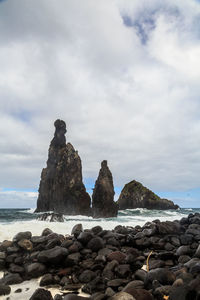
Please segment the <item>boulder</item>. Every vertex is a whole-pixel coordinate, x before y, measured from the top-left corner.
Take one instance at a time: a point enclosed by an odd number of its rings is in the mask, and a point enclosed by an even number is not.
[[[27,239],[23,239],[19,241],[18,244],[19,246],[25,250],[30,251],[33,249],[33,245],[31,241]]]
[[[53,211],[57,213],[72,215],[90,215],[90,206],[91,200],[89,195],[86,190],[82,180],[82,169],[81,160],[78,153],[70,143],[66,143],[65,132],[66,134],[66,125],[64,121],[57,119],[54,124],[55,128],[54,137],[50,144],[47,163],[47,167],[42,170],[36,212],[40,212]]]
[[[121,291],[123,292],[119,292],[113,295],[110,299],[111,300],[136,300],[136,298],[135,298],[131,295],[128,293]]]
[[[0,296],[5,295],[6,295],[10,294],[11,290],[10,286],[8,285],[0,284]]]
[[[54,283],[54,280],[52,274],[46,274],[41,278],[40,282],[40,286],[46,286]]]
[[[9,285],[21,283],[23,281],[21,277],[18,273],[13,274],[11,273],[8,274],[0,280],[0,284],[3,283],[1,284]]]
[[[105,218],[116,217],[118,212],[118,206],[116,202],[114,202],[114,191],[113,180],[112,175],[107,165],[107,161],[105,159],[101,164],[101,169],[100,169],[98,178],[97,178],[93,192],[92,199],[92,213],[94,218]]]
[[[36,278],[42,275],[46,272],[46,268],[44,264],[35,262],[36,263],[29,264],[31,265],[26,266],[26,271],[27,275],[31,278]]]
[[[64,259],[66,258],[69,252],[68,251],[68,250],[62,247],[58,246],[55,247],[51,249],[45,250],[40,252],[38,256],[38,261],[44,263],[50,263],[55,264],[59,263]]]
[[[90,240],[87,245],[87,248],[91,249],[93,252],[97,252],[98,251],[104,247],[104,242],[102,238],[98,237],[95,237],[91,239]]]
[[[151,191],[145,187],[140,183],[134,180],[124,186],[124,187],[117,202],[120,210],[129,209],[141,208],[154,209],[160,209],[158,210],[167,209],[178,209],[179,207],[180,206],[176,205],[171,201],[166,199],[162,199]]]
[[[31,300],[53,300],[53,298],[50,292],[47,290],[40,288],[38,288],[32,295],[30,299]]]
[[[30,240],[32,236],[32,233],[29,231],[25,231],[27,232],[20,232],[14,236],[13,241],[16,242],[17,242],[23,239],[27,239]]]

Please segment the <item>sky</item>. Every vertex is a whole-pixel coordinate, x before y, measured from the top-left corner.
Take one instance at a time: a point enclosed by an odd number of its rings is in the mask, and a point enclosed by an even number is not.
[[[54,122],[57,118],[65,120],[67,127],[66,139],[77,149],[82,160],[84,184],[90,194],[98,174],[101,161],[106,158],[113,176],[117,200],[123,185],[134,179],[163,197],[168,198],[183,207],[200,207],[200,115],[200,2],[195,0],[133,0],[83,0],[37,0],[5,0],[0,2],[0,173],[0,207],[35,207],[41,171],[46,165],[49,144],[54,134]]]

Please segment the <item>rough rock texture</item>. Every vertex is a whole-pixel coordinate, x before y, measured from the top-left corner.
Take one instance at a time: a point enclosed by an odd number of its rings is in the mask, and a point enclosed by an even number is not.
[[[151,191],[145,187],[140,183],[134,180],[124,186],[124,187],[117,202],[119,206],[119,209],[123,210],[124,209],[144,208],[151,209],[178,209],[179,207],[180,206],[176,205],[171,201],[166,199],[162,199]]]
[[[112,230],[105,230],[98,225],[90,229],[84,229],[80,223],[73,228],[74,234],[64,236],[46,229],[41,236],[34,236],[29,232],[19,232],[12,241],[0,241],[0,256],[4,263],[4,274],[0,281],[0,295],[10,293],[10,289],[7,285],[16,284],[37,277],[41,277],[40,286],[59,288],[62,295],[54,297],[54,300],[84,300],[75,295],[66,296],[67,289],[77,294],[80,288],[92,296],[87,299],[96,300],[129,299],[127,293],[136,300],[200,300],[200,258],[198,257],[200,241],[200,213],[195,213],[178,220],[161,222],[157,219],[152,222],[147,222],[144,226],[126,227],[119,225]],[[39,288],[30,299],[39,300],[52,299],[51,293]],[[18,245],[26,237],[33,245],[32,250],[24,249]],[[21,299],[26,299],[26,290],[22,287]],[[188,231],[194,230],[190,239],[188,239]],[[186,249],[187,261],[182,260]],[[148,271],[141,269],[145,264]]]
[[[104,218],[113,217],[117,216],[118,209],[118,205],[114,201],[114,191],[113,180],[112,175],[107,165],[107,161],[105,159],[101,164],[101,168],[99,172],[99,175],[96,181],[95,186],[92,197],[92,207],[93,217],[95,218],[99,218],[103,217]]]
[[[60,120],[56,120],[54,124],[55,126],[55,134],[50,144],[47,163],[47,167],[42,170],[41,179],[39,189],[39,196],[37,202],[37,207],[36,212],[53,211],[59,213],[63,213],[71,215],[77,215],[79,214],[86,215],[90,214],[90,205],[91,201],[89,196],[82,181],[82,171],[81,160],[78,153],[70,143],[66,143],[65,135],[66,131],[66,125],[64,121]]]

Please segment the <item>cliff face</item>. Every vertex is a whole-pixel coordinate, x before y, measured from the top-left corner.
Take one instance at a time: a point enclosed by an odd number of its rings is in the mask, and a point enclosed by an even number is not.
[[[125,185],[123,189],[117,202],[120,210],[127,209],[141,208],[154,209],[160,209],[158,210],[167,209],[178,209],[179,207],[180,206],[176,205],[171,201],[166,199],[162,199],[151,191],[145,187],[140,183],[134,180],[129,183]]]
[[[82,169],[81,160],[78,153],[70,143],[66,144],[65,134],[66,132],[66,125],[64,121],[60,120],[56,120],[54,124],[55,126],[55,134],[50,144],[47,163],[47,167],[42,170],[41,179],[39,189],[39,196],[37,202],[37,207],[36,212],[51,211],[72,215],[77,215],[79,214],[86,215],[90,214],[90,206],[91,200],[82,181]]]
[[[99,172],[99,175],[96,181],[95,186],[92,197],[92,207],[93,217],[96,218],[103,218],[116,217],[117,215],[118,210],[118,206],[114,200],[114,191],[113,180],[112,175],[107,165],[107,161],[104,160],[101,164],[101,168]]]

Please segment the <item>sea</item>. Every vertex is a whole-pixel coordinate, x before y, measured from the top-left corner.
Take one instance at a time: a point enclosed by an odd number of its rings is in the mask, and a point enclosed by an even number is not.
[[[183,208],[176,210],[149,210],[141,208],[133,209],[122,210],[118,212],[118,216],[114,218],[110,218],[106,219],[103,218],[99,219],[94,219],[91,217],[83,216],[79,215],[75,216],[64,215],[64,222],[58,222],[40,221],[36,219],[40,214],[35,214],[33,209],[27,208],[21,209],[0,209],[0,242],[11,239],[19,232],[24,231],[31,231],[33,235],[39,236],[45,228],[49,228],[55,232],[61,234],[66,235],[71,234],[71,231],[74,225],[81,223],[84,229],[89,229],[99,224],[103,229],[110,230],[114,229],[117,225],[128,226],[134,226],[138,225],[142,226],[146,223],[158,219],[161,221],[167,221],[179,220],[183,217],[187,216],[191,213],[200,212],[200,208]]]

